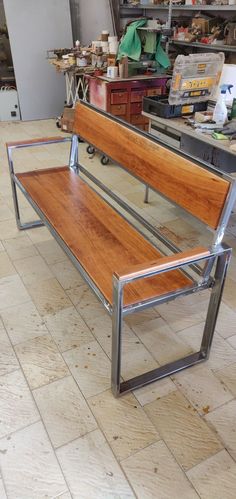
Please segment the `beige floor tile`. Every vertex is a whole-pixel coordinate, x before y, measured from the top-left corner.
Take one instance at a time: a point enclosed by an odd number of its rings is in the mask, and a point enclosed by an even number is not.
[[[150,384],[139,389],[137,389],[133,392],[135,396],[141,405],[143,406],[156,400],[158,400],[162,397],[167,395],[172,392],[176,390],[176,386],[170,378],[171,377],[167,377],[162,379],[161,379],[156,382]]]
[[[97,394],[109,388],[111,383],[110,379],[111,375],[111,369],[110,362],[106,355],[96,341],[93,341],[72,350],[69,350],[63,354],[65,360],[72,374],[86,398]]]
[[[65,309],[61,310],[56,313],[51,315],[45,316],[45,322],[57,345],[60,351],[63,352],[90,342],[94,340],[94,338],[87,326],[77,311],[74,307],[70,307]]]
[[[222,447],[214,432],[210,429],[195,411],[187,400],[180,393],[176,391],[160,399],[145,406],[146,413],[154,424],[170,450],[174,455],[178,463],[182,466],[184,470],[188,470],[200,462],[219,451]]]
[[[37,389],[33,393],[48,433],[54,447],[59,447],[97,428],[96,422],[88,406],[77,385],[71,376],[57,381]]]
[[[5,204],[1,203],[0,208],[0,221],[3,221],[8,220],[15,217],[14,216],[14,215],[10,208]]]
[[[13,275],[0,279],[0,311],[1,311],[11,306],[16,306],[25,302],[30,301],[30,297],[19,276],[17,275]]]
[[[89,324],[89,321],[96,319],[100,316],[104,316],[107,315],[102,304],[99,301],[94,294],[87,285],[83,285],[69,290],[67,290],[67,294],[72,302],[76,307],[78,311],[85,321]]]
[[[232,393],[236,398],[236,363],[234,363],[222,369],[215,371],[214,372],[215,376],[225,385],[226,385],[228,389],[232,392]]]
[[[31,424],[39,420],[40,417],[33,399],[23,375],[20,370],[15,371],[0,377],[0,411],[1,415],[0,428],[0,437],[8,435],[15,431]]]
[[[74,499],[90,499],[94,498],[99,499],[130,499],[135,497],[131,489],[100,430],[95,430],[87,435],[65,446],[57,451],[57,455],[68,484]]]
[[[174,375],[172,379],[173,379],[180,390],[202,416],[205,414],[224,404],[233,398],[232,394],[229,391],[226,386],[222,384],[212,372],[204,363],[190,368]]]
[[[194,486],[202,499],[235,499],[236,483],[236,464],[226,451],[223,450],[206,460],[187,472],[187,476]]]
[[[39,228],[35,228],[27,230],[27,234],[34,245],[35,244],[36,244],[50,240],[52,240],[52,236],[47,228],[48,227],[37,227]]]
[[[236,360],[236,356],[235,352],[225,339],[224,339],[215,331],[214,335],[211,349],[210,356],[205,365],[210,369],[219,369],[223,368],[232,363]],[[178,335],[183,341],[191,346],[194,351],[199,351],[200,347],[205,323],[201,323],[186,329],[178,333]]]
[[[4,251],[5,249],[1,241],[0,243],[0,252]]]
[[[9,239],[3,241],[4,246],[10,258],[14,261],[19,259],[26,258],[38,255],[38,253],[35,247],[32,243],[28,236],[24,235],[21,237]]]
[[[16,274],[16,270],[8,256],[6,251],[2,251],[1,253],[0,251],[0,279],[11,275]]]
[[[69,374],[67,367],[63,359],[50,335],[41,336],[16,345],[15,350],[25,375],[31,388],[34,389],[66,376]]]
[[[40,255],[36,256],[32,256],[27,258],[20,259],[15,261],[15,266],[19,275],[20,275],[25,285],[29,286],[37,282],[49,279],[54,276],[48,266]]]
[[[226,283],[225,284],[223,297],[224,301],[227,305],[235,310],[236,308],[236,295],[235,291],[236,281],[230,278],[230,274],[229,273],[226,279]]]
[[[151,355],[131,329],[124,323],[122,342],[122,359],[121,374],[124,379],[128,379],[158,367],[158,365]],[[106,353],[111,359],[112,331],[112,319],[107,315],[89,322],[89,327]]]
[[[218,332],[223,338],[227,338],[230,336],[234,335],[236,330],[236,312],[230,308],[230,307],[223,303],[221,303],[220,309],[216,325],[216,328]]]
[[[112,340],[112,322],[111,317],[107,314],[96,317],[92,316],[89,320],[89,317],[86,321],[92,333],[96,338],[110,359],[111,358]],[[128,331],[130,331],[129,327],[124,324],[124,335],[126,335]],[[137,337],[137,341],[139,341]]]
[[[155,308],[151,308],[135,313],[136,314],[131,314],[125,317],[125,322],[128,326],[132,328],[134,326],[147,322],[151,320],[156,319],[160,316]]]
[[[236,348],[236,335],[234,335],[227,339],[227,341],[235,350]]]
[[[26,287],[28,290],[39,312],[42,316],[55,313],[62,309],[67,308],[71,306],[71,302],[65,293],[63,289],[55,278],[51,278],[43,281],[37,281],[31,285]]]
[[[9,339],[5,330],[0,321],[0,346],[1,344],[0,353],[0,375],[3,375],[11,372],[14,371],[19,368],[19,364],[16,357],[13,349],[10,343]]]
[[[38,336],[44,335],[48,333],[48,331],[43,320],[40,316],[35,306],[32,301],[14,307],[10,307],[5,309],[1,312],[2,319],[7,331],[11,341],[13,345],[32,339]]]
[[[191,485],[183,472],[175,460],[163,441],[159,441],[140,451],[122,462],[122,466],[138,498],[143,499],[151,499],[155,498],[162,499],[197,499],[199,497]]]
[[[205,319],[207,303],[205,299],[206,294],[200,293],[199,295],[195,294],[193,297],[191,296],[182,297],[170,302],[157,307],[156,307],[159,313],[163,318],[171,327],[176,332],[196,324],[200,322]],[[199,308],[199,303],[202,305]]]
[[[58,262],[52,265],[50,265],[50,268],[54,275],[65,290],[72,289],[78,286],[83,285],[84,285],[84,279],[83,279],[78,271],[71,262],[68,259],[61,262]]]
[[[1,499],[7,499],[6,493],[2,478],[0,476],[0,495]]]
[[[10,238],[21,237],[20,231],[18,230],[15,219],[13,218],[8,220],[2,221],[0,221],[0,234],[1,240],[9,239]]]
[[[184,343],[171,329],[168,325],[161,317],[143,324],[132,327],[140,339],[156,359],[161,366],[167,363],[182,357],[191,353],[192,351],[188,344]]]
[[[70,493],[71,492],[67,492],[63,494],[58,497],[58,499],[72,499],[72,497]]]
[[[236,459],[236,433],[235,429],[236,415],[236,400],[232,400],[205,417],[206,421],[215,429],[218,435],[223,442],[225,446],[234,459]]]
[[[3,478],[5,482],[8,496],[8,499],[52,499],[62,497],[62,494],[68,491],[68,489],[46,433],[41,422],[39,422],[13,434],[10,439],[5,438],[0,441],[0,464],[2,468]]]
[[[110,391],[107,391],[89,399],[89,403],[92,411],[98,423],[105,435],[114,453],[119,460],[125,459],[139,450],[160,439],[159,435],[145,413],[143,409],[132,394],[126,395],[119,399],[115,399]]]
[[[37,243],[36,242],[36,247],[41,255],[45,260],[48,265],[52,265],[58,262],[64,261],[66,258],[66,256],[64,252],[60,247],[56,240],[53,239],[49,241],[44,241]]]

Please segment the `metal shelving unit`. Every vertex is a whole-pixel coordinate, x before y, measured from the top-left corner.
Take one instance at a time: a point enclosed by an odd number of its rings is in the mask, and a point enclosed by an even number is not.
[[[176,6],[172,5],[172,10],[183,10],[190,11],[194,10],[199,11],[214,11],[218,10],[225,11],[236,11],[236,4],[234,5],[184,5]],[[169,6],[165,5],[151,4],[144,5],[146,4],[138,4],[134,5],[130,4],[126,4],[120,3],[121,8],[135,10],[135,9],[148,10],[168,10]]]
[[[168,27],[171,27],[172,17],[172,11],[180,11],[184,13],[188,13],[194,11],[199,11],[203,12],[212,11],[219,12],[217,11],[234,12],[236,13],[236,5],[173,5],[171,0],[169,5],[147,4],[143,4],[139,3],[135,5],[131,4],[126,4],[121,1],[119,5],[120,9],[120,14],[123,11],[132,13],[132,11],[136,13],[141,10],[143,12],[144,16],[148,15],[147,11],[153,10],[154,11],[168,11],[168,16],[167,23]],[[171,43],[171,45],[187,47],[191,48],[192,47],[202,49],[214,51],[221,51],[229,53],[236,53],[236,46],[231,45],[207,44],[202,43],[198,42],[191,42],[176,40],[170,38],[168,41],[168,47]]]
[[[174,40],[173,39],[169,41],[174,45],[200,48],[204,48],[206,50],[217,51],[232,52],[236,52],[236,46],[212,44],[208,44],[197,42],[188,42],[186,41]]]

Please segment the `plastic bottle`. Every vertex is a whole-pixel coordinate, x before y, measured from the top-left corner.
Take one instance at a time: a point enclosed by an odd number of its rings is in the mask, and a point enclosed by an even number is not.
[[[217,125],[218,124],[223,126],[225,123],[227,119],[228,113],[225,101],[226,95],[227,90],[230,94],[231,92],[231,88],[234,86],[231,84],[224,84],[220,86],[220,88],[221,92],[216,104],[213,115],[213,121],[215,121]]]

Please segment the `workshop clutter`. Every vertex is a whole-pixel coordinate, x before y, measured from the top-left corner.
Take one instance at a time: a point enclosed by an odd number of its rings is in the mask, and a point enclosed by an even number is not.
[[[196,42],[208,44],[233,45],[236,45],[236,19],[230,21],[214,16],[209,13],[199,13],[187,21],[187,18],[183,23],[183,20],[180,21],[176,20],[174,30],[174,39],[189,42]]]

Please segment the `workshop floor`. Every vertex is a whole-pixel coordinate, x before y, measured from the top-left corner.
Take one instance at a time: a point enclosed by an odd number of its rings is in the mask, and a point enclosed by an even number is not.
[[[110,391],[111,321],[45,227],[23,232],[17,230],[14,217],[5,146],[6,141],[60,134],[53,120],[27,123],[0,123],[0,344],[0,499],[70,499],[123,499],[137,497],[141,499],[236,499],[236,253],[232,259],[210,358],[207,362],[118,399],[114,399]],[[178,357],[197,348],[201,335],[208,296],[208,291],[128,318],[126,322],[124,339],[125,359],[122,373],[124,377],[132,376]],[[162,231],[173,236],[181,247],[188,247],[204,241],[197,223],[185,216],[183,225],[179,224],[180,212],[152,194],[150,205],[143,205],[143,187],[115,165],[101,166],[98,155],[90,160],[81,144],[81,161],[117,192],[121,193],[148,219],[160,226]],[[53,146],[23,150],[16,153],[18,171],[67,164],[68,145]],[[236,214],[232,214],[226,241],[236,249]],[[25,200],[21,196],[22,216],[25,221],[35,216]]]

